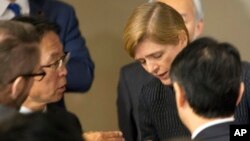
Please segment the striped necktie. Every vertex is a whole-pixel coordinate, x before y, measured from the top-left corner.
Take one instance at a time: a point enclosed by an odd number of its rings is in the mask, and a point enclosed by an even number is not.
[[[7,8],[8,9],[13,11],[15,15],[15,16],[19,16],[20,15],[20,11],[21,7],[19,5],[15,3],[10,3]]]

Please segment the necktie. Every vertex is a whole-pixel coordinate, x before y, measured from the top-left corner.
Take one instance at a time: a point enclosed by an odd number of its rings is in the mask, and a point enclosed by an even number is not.
[[[21,9],[19,5],[15,3],[11,3],[8,5],[8,9],[13,11],[15,15],[15,16],[19,16],[20,14],[20,9]]]

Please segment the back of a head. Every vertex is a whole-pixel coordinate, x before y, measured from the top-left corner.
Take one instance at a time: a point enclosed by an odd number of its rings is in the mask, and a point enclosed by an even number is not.
[[[156,43],[165,45],[168,44],[177,44],[179,40],[179,36],[180,32],[185,32],[185,33],[188,39],[188,32],[184,23],[182,16],[175,10],[171,7],[163,3],[159,2],[154,2],[152,3],[145,3],[137,7],[133,12],[129,18],[127,23],[125,27],[123,38],[125,46],[125,50],[128,52],[131,57],[134,57],[134,51],[137,45],[141,42],[146,39],[148,39]]]
[[[9,101],[3,101],[1,97],[6,96],[3,92],[8,84],[11,83],[19,76],[32,73],[39,62],[39,50],[37,46],[38,46],[38,37],[35,30],[33,26],[26,24],[18,22],[10,21],[0,21],[0,77],[0,103],[7,103],[7,105]]]
[[[237,49],[233,46],[227,43],[219,43],[213,39],[209,38],[202,38],[198,39],[190,44],[181,52],[177,56],[172,64],[170,75],[173,82],[177,82],[185,91],[185,98],[188,100],[189,104],[196,114],[207,118],[211,118],[226,117],[233,115],[236,105],[237,99],[239,95],[240,84],[241,80],[241,61],[239,53]]]

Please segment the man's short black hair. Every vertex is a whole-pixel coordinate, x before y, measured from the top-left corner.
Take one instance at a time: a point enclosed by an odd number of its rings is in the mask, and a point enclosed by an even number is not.
[[[185,90],[185,97],[188,101],[190,105],[193,109],[195,113],[201,116],[209,118],[222,117],[227,117],[233,114],[235,110],[237,98],[238,98],[240,85],[242,68],[240,55],[237,49],[232,45],[228,43],[219,43],[215,40],[211,38],[200,38],[188,45],[183,51],[179,53],[174,61],[173,61],[170,73],[171,78],[173,82],[177,82]]]
[[[55,23],[53,23],[49,21],[45,18],[40,16],[36,17],[32,16],[16,16],[18,17],[14,17],[12,20],[26,23],[30,24],[34,26],[40,38],[41,39],[44,35],[46,33],[51,31],[56,33],[59,34],[60,30],[59,26]]]

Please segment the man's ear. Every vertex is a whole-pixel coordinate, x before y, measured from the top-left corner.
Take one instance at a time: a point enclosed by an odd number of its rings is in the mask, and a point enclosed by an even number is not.
[[[22,92],[25,87],[25,81],[23,77],[20,76],[16,78],[12,85],[11,98],[13,99],[17,99],[17,98]]]
[[[201,20],[197,21],[195,29],[195,31],[193,39],[194,40],[202,34],[204,27],[204,22],[202,18]]]
[[[236,104],[237,106],[239,104],[242,98],[245,88],[245,86],[243,82],[241,82],[240,85],[239,93],[238,98]]]
[[[183,107],[184,106],[186,101],[185,96],[185,92],[183,88],[176,82],[174,82],[173,85],[176,97],[176,101],[177,107]]]

